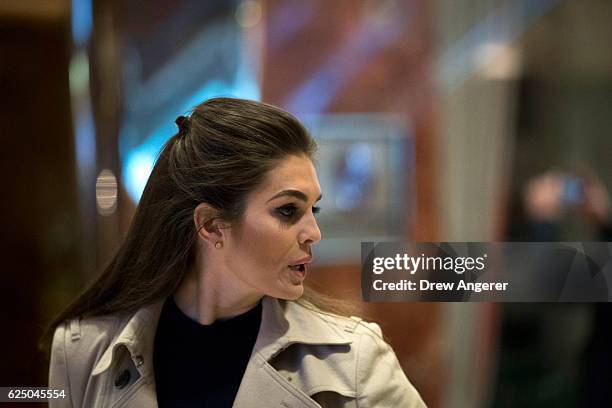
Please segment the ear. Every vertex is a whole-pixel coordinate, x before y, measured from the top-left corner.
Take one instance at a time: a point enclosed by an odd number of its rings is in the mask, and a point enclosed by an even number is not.
[[[225,238],[226,233],[224,230],[230,225],[219,218],[219,211],[208,203],[200,203],[194,210],[193,214],[195,227],[198,232],[198,237],[208,245],[214,246],[218,242],[223,242]]]

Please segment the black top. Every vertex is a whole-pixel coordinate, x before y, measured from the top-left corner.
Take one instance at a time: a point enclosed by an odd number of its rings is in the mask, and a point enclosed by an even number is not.
[[[157,397],[159,407],[231,407],[235,398],[253,348],[260,327],[262,306],[260,301],[256,307],[243,314],[224,321],[217,321],[210,325],[202,325],[186,316],[177,306],[173,297],[169,297],[164,304],[157,327],[154,349],[154,367]]]

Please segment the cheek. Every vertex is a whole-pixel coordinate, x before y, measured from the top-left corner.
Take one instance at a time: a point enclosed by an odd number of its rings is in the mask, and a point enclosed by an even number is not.
[[[245,255],[249,258],[249,261],[261,266],[265,267],[266,265],[275,266],[281,262],[286,262],[286,259],[291,249],[291,231],[287,228],[282,227],[280,223],[271,217],[267,219],[248,223],[242,231],[240,242]]]

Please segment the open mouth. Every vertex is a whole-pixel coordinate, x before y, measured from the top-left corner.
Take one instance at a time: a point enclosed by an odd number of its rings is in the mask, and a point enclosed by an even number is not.
[[[305,269],[305,264],[299,264],[297,265],[289,265],[289,268],[295,271],[300,272],[305,272],[306,268]]]

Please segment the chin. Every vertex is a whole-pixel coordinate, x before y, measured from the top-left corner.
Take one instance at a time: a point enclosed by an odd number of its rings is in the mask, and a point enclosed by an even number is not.
[[[281,296],[274,296],[280,299],[292,301],[297,299],[301,297],[302,296],[304,292],[304,288],[303,284],[299,284],[299,285],[292,286],[291,288],[285,288],[280,295]]]

